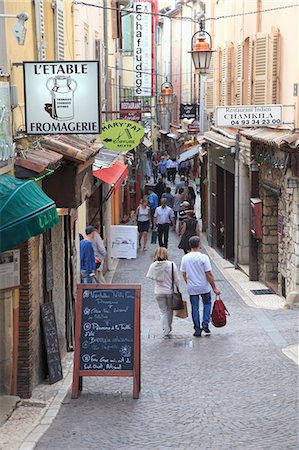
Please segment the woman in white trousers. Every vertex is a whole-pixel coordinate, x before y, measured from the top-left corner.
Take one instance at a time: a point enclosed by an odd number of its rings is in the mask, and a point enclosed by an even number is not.
[[[147,277],[155,281],[154,294],[160,310],[162,328],[164,337],[169,337],[172,330],[172,326],[173,312],[171,308],[171,302],[173,290],[172,275],[172,270],[173,270],[175,290],[179,285],[178,270],[176,264],[168,260],[168,252],[166,248],[162,247],[158,247],[155,253],[153,262],[148,270]]]

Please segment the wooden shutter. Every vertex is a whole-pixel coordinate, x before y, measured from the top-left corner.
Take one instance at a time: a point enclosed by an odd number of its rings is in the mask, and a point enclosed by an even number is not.
[[[244,63],[244,51],[243,42],[239,42],[237,46],[236,68],[236,83],[235,100],[235,104],[238,105],[242,105],[243,103],[243,95]]]
[[[214,52],[211,58],[209,72],[207,75],[205,82],[205,108],[208,113],[214,112],[215,102],[214,103],[215,89],[214,69],[215,61],[215,54]]]
[[[221,106],[231,105],[232,101],[232,77],[233,69],[232,71],[233,55],[233,45],[230,43],[228,43],[222,52],[222,64],[221,95]]]
[[[214,70],[215,90],[215,106],[219,106],[220,104],[221,87],[222,71],[222,51],[220,47],[218,47],[216,52],[215,55]]]
[[[45,31],[44,8],[44,0],[36,0],[34,1],[35,11],[36,31],[37,47],[38,59],[39,61],[46,60],[46,50]]]
[[[270,71],[269,78],[270,76],[269,85],[270,90],[268,94],[268,103],[275,104],[279,102],[279,71],[280,61],[279,48],[280,32],[277,28],[273,27],[270,38]]]
[[[269,35],[264,33],[257,33],[256,35],[254,47],[253,70],[253,104],[260,105],[267,104],[268,100],[267,90],[267,86],[269,69]]]
[[[65,54],[65,45],[64,22],[64,0],[56,0],[54,11],[54,25],[55,47],[55,56],[57,60],[64,60]]]
[[[248,57],[247,66],[247,91],[245,95],[246,95],[246,104],[252,104],[253,90],[253,58],[254,46],[253,42],[251,38],[248,38],[248,48],[247,59]]]

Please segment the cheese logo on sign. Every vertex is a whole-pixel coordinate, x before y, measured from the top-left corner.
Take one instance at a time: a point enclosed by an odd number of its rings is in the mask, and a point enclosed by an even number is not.
[[[144,135],[144,128],[135,122],[128,120],[113,120],[103,123],[102,128],[102,133],[100,134],[100,138],[103,145],[107,148],[111,150],[118,151],[122,151],[126,152],[134,148],[139,145]]]

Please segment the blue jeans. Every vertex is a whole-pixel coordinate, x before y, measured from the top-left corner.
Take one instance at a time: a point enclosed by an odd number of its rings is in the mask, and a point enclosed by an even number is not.
[[[202,294],[194,295],[190,295],[190,300],[192,308],[192,317],[194,325],[194,328],[196,332],[200,332],[201,330],[200,322],[199,301],[199,297],[201,296],[203,304],[203,316],[202,325],[203,327],[207,327],[210,321],[211,307],[211,292]]]
[[[96,284],[97,282],[95,277],[90,277],[87,271],[81,271],[81,283],[86,284]]]

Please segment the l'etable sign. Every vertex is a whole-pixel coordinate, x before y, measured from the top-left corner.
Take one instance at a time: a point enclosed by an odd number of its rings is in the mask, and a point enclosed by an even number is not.
[[[134,3],[134,10],[135,14],[133,15],[134,25],[134,55],[135,89],[135,96],[152,96],[152,17],[151,15],[152,7],[150,2],[138,1]]]
[[[125,152],[130,150],[134,148],[140,144],[141,140],[144,135],[144,128],[137,123],[133,121],[129,120],[112,120],[106,122],[102,124],[102,133],[100,134],[100,138],[103,145],[108,149],[120,152],[124,151]]]
[[[27,134],[90,134],[99,133],[99,95],[98,90],[99,70],[97,61],[67,61],[62,62],[23,62],[25,96],[26,130]]]
[[[243,105],[245,106],[223,107],[216,107],[216,127],[240,127],[273,126],[279,126],[282,122],[282,105]]]

